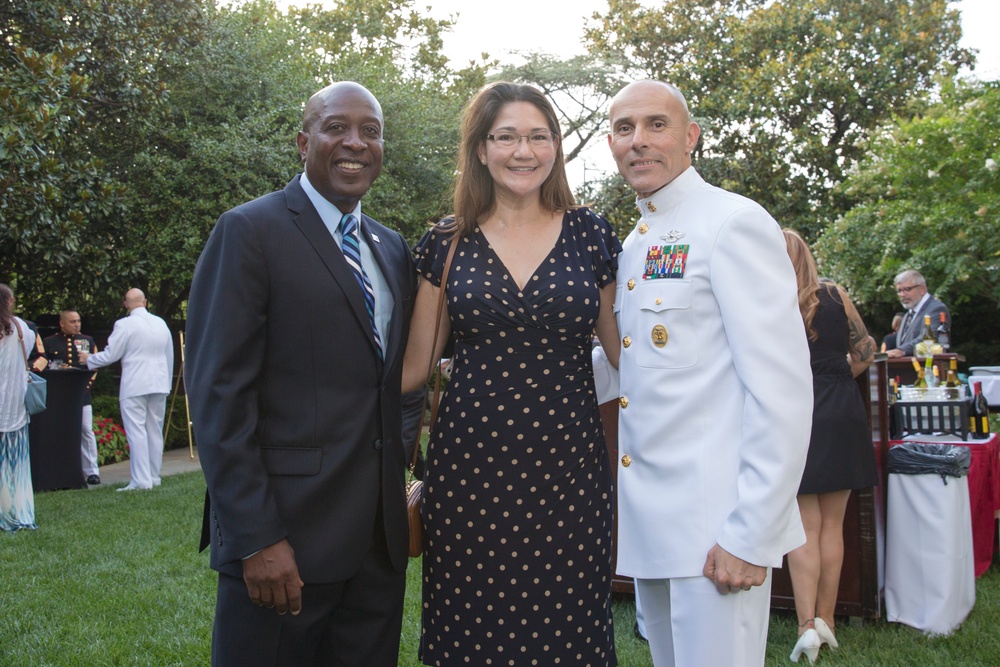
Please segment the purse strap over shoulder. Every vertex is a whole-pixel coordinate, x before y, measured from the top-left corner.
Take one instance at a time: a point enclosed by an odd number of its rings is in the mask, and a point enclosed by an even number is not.
[[[23,333],[18,319],[12,316],[12,320],[17,328],[20,347],[22,351],[22,355],[24,359],[26,371],[31,372],[32,369],[28,363],[27,355],[24,344]]]
[[[432,352],[427,375],[433,378],[434,386],[430,424],[432,425],[436,420],[440,396],[440,369],[439,360],[433,359],[436,348],[445,306],[447,279],[456,249],[461,238],[456,236],[450,240],[449,247],[442,273],[440,284],[433,340],[431,348]],[[424,414],[422,410],[420,428],[418,428],[412,456],[409,467],[409,475],[412,480],[419,454],[420,437],[425,423]]]

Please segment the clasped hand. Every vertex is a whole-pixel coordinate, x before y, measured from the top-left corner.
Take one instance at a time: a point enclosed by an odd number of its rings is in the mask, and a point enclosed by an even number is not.
[[[703,571],[704,576],[713,581],[719,593],[724,594],[747,591],[754,586],[759,586],[764,583],[767,573],[766,568],[749,563],[735,556],[716,544],[708,553]]]

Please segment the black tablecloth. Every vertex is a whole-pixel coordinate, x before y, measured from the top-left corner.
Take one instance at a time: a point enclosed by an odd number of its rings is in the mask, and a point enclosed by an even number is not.
[[[63,489],[83,488],[87,486],[82,470],[81,455],[81,427],[83,398],[91,371],[70,368],[57,370],[47,370],[41,373],[47,382],[47,406],[45,411],[32,416],[29,429],[31,474],[34,492]]]

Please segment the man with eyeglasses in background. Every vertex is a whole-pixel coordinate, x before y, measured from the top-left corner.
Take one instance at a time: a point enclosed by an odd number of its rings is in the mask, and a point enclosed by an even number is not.
[[[951,327],[951,317],[947,306],[930,294],[927,289],[925,279],[918,271],[910,269],[897,274],[894,281],[897,294],[902,305],[907,311],[896,335],[897,342],[896,348],[886,351],[889,357],[913,356],[916,344],[923,339],[924,315],[929,315],[932,329],[936,329],[940,321],[940,313],[945,313],[949,331]]]

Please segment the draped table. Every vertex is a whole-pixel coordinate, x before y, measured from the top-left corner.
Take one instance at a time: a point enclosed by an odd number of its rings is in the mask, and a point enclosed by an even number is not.
[[[47,395],[46,410],[31,417],[29,429],[30,463],[33,488],[35,492],[88,487],[82,470],[81,453],[81,430],[83,398],[92,371],[73,368],[64,368],[57,370],[45,370],[41,374],[47,383]]]
[[[994,550],[996,513],[1000,508],[1000,438],[997,433],[992,433],[989,439],[979,440],[962,440],[952,436],[911,435],[901,440],[890,440],[890,446],[900,445],[904,442],[955,445],[967,447],[971,454],[971,464],[968,478],[976,578],[986,572],[991,564]]]

